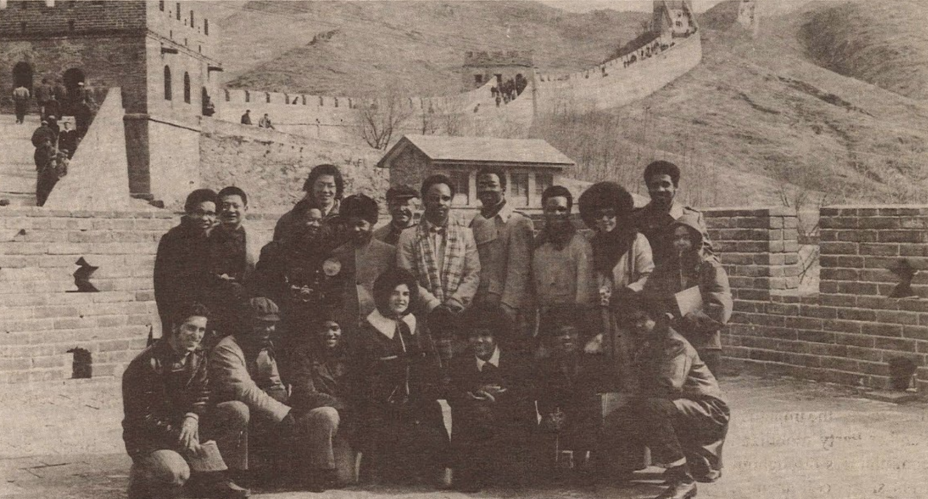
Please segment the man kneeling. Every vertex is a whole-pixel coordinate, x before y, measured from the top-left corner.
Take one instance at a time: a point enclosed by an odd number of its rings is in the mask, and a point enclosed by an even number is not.
[[[125,446],[133,462],[130,474],[129,499],[172,498],[180,495],[189,478],[205,496],[220,498],[247,498],[250,492],[234,484],[226,474],[226,466],[219,452],[235,448],[247,423],[247,408],[237,402],[221,403],[207,410],[210,401],[206,353],[199,348],[207,327],[208,312],[203,305],[194,304],[176,307],[170,330],[159,340],[136,357],[129,365],[123,375],[123,394],[125,418],[123,422]],[[215,439],[218,445],[208,442],[209,438]]]
[[[277,481],[296,478],[291,472],[299,477],[300,485],[313,485],[306,480],[316,476],[305,469],[295,469],[293,455],[303,446],[312,445],[309,436],[319,433],[333,433],[338,424],[338,415],[336,411],[323,408],[303,414],[298,414],[291,410],[287,388],[281,380],[271,336],[279,319],[278,307],[268,298],[259,297],[249,300],[251,319],[250,327],[239,327],[235,333],[222,339],[210,354],[210,375],[218,400],[237,401],[246,405],[250,416],[247,463],[251,473],[253,453],[267,458],[266,474],[260,478]]]
[[[696,481],[713,482],[721,476],[721,451],[727,432],[730,413],[716,379],[699,357],[693,346],[681,335],[669,327],[670,316],[661,311],[659,305],[639,303],[630,315],[629,320],[641,346],[635,358],[640,391],[638,397],[611,414],[605,422],[604,449],[618,459],[619,465],[627,478],[633,470],[630,464],[640,459],[642,446],[649,447],[654,461],[667,467],[666,475],[669,486],[657,499],[687,499],[696,496]]]

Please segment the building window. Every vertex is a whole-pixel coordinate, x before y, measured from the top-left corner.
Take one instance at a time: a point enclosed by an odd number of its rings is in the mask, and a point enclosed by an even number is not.
[[[266,103],[271,103],[271,97],[270,93],[266,92],[265,93],[266,99]]]
[[[209,36],[209,24],[208,19],[204,19],[204,35]]]
[[[455,189],[455,195],[452,203],[455,205],[470,205],[469,172],[467,171],[451,171],[448,175]]]
[[[159,10],[163,12],[165,9],[165,2],[164,0],[160,0],[159,3]]]
[[[165,100],[172,100],[172,90],[171,71],[169,66],[165,66],[164,71],[164,96]]]
[[[176,3],[176,10],[175,15],[176,13],[176,20],[181,20],[181,17],[180,2]]]
[[[549,173],[535,173],[535,199],[537,199],[539,204],[545,190],[553,185],[553,175]]]
[[[192,28],[195,27],[195,21],[194,12],[192,9],[190,12],[190,25]]]
[[[474,75],[475,81],[475,83],[479,85],[483,83],[483,75],[479,74],[475,74],[477,75]]]
[[[184,75],[184,102],[189,104],[191,101],[191,89],[189,73],[185,72]]]
[[[510,173],[509,194],[509,198],[513,201],[515,206],[519,206],[521,207],[528,206],[528,173]]]
[[[245,93],[245,103],[250,102],[250,92],[246,90]]]

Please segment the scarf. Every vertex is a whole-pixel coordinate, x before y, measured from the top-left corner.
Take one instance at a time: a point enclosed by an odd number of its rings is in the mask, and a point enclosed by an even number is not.
[[[621,257],[630,250],[637,236],[637,230],[629,224],[624,224],[620,223],[614,230],[608,233],[599,232],[592,238],[591,243],[593,251],[593,266],[594,270],[606,275],[611,275],[613,269]]]
[[[465,241],[461,232],[464,228],[449,221],[443,229],[445,233],[445,248],[443,258],[443,267],[439,270],[436,257],[429,242],[431,223],[425,223],[418,225],[416,231],[416,245],[418,256],[416,260],[418,277],[420,283],[434,295],[442,303],[456,291],[462,280],[466,250]]]

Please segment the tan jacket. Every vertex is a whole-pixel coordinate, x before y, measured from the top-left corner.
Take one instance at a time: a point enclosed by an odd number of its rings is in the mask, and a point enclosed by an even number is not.
[[[513,308],[525,310],[530,307],[530,289],[534,231],[534,227],[530,218],[514,210],[508,201],[495,216],[488,220],[478,213],[471,222],[481,267],[480,280],[475,301],[481,301],[491,294],[500,295],[500,302]]]
[[[276,400],[262,390],[252,378],[247,368],[245,355],[241,347],[233,336],[225,336],[210,353],[209,362],[209,374],[210,384],[213,390],[215,403],[234,400],[243,402],[247,405],[253,415],[260,415],[269,419],[275,423],[279,423],[290,411],[290,407]]]
[[[574,233],[570,240],[562,250],[549,241],[535,248],[532,260],[532,271],[534,286],[535,299],[539,307],[549,307],[553,305],[574,304],[584,306],[593,305],[597,294],[592,264],[593,260],[591,245],[581,233]]]

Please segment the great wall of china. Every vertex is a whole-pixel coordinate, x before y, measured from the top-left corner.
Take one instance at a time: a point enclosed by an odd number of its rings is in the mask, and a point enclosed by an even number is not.
[[[795,211],[781,208],[706,209],[710,235],[731,278],[736,314],[723,335],[728,366],[737,369],[883,389],[889,378],[889,363],[898,357],[915,361],[917,389],[928,390],[928,279],[917,270],[908,282],[901,282],[894,271],[903,261],[913,269],[928,268],[928,206],[848,206],[822,208],[820,240],[821,282],[816,292],[799,292],[798,221]],[[70,179],[62,182],[47,208],[8,206],[0,210],[0,383],[65,380],[72,376],[73,349],[84,349],[92,356],[94,377],[117,375],[144,344],[150,329],[157,335],[160,328],[153,299],[151,270],[159,236],[176,223],[176,212],[127,202],[127,162],[108,140],[127,132],[134,91],[122,92],[110,83],[111,92],[92,128],[88,148],[76,155]],[[183,187],[235,183],[256,190],[259,209],[249,215],[254,232],[267,239],[281,208],[261,208],[262,195],[295,199],[299,192],[281,194],[260,175],[261,169],[285,170],[286,181],[295,186],[314,162],[335,162],[350,171],[371,168],[380,152],[356,145],[357,135],[349,132],[360,106],[371,104],[356,99],[217,89],[213,95],[218,113],[212,118],[196,117],[192,125],[182,121],[183,116],[150,106],[160,123],[184,137],[168,146],[159,129],[153,129],[154,158],[194,158],[183,165],[196,165]],[[405,99],[404,105],[422,115],[458,113],[471,131],[493,133],[493,126],[528,127],[537,114],[574,106],[582,109],[616,107],[651,94],[701,62],[702,49],[698,31],[691,36],[672,38],[648,58],[629,64],[629,55],[571,75],[533,74],[531,84],[518,98],[497,109],[487,84],[455,96]],[[0,115],[6,179],[28,186],[32,180],[29,130],[38,124],[32,116],[27,127],[13,125],[12,115]],[[91,278],[98,292],[78,292],[73,276],[81,260],[98,268]],[[251,109],[255,120],[267,111],[278,125],[276,132],[237,124],[243,110]],[[83,197],[123,200],[121,204],[75,208],[72,200]],[[352,188],[373,192],[384,190],[385,178],[372,183],[357,182]],[[756,27],[751,1],[746,1],[740,20]],[[150,6],[150,12],[173,19],[175,14]],[[907,285],[905,298],[897,298],[900,285]]]
[[[651,95],[698,65],[702,57],[701,42],[698,31],[688,36],[660,41],[665,48],[629,64],[628,57],[613,59],[589,69],[565,75],[533,74],[525,90],[515,99],[497,108],[490,89],[496,84],[491,80],[475,90],[447,96],[398,98],[398,103],[410,115],[401,127],[400,133],[422,133],[423,115],[457,116],[460,133],[466,135],[495,135],[501,128],[527,131],[537,115],[567,109],[582,111],[619,107]],[[266,112],[279,130],[315,138],[356,144],[360,139],[357,129],[359,108],[373,104],[375,100],[237,89],[224,89],[218,98],[216,119],[237,122],[247,109],[255,121]]]

